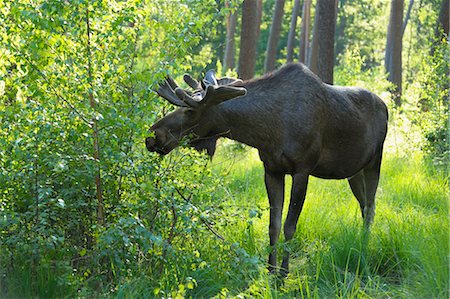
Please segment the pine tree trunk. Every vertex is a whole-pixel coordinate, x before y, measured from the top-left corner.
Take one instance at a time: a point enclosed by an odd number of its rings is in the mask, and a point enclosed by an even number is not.
[[[312,71],[317,74],[318,70],[317,64],[318,50],[318,25],[319,21],[318,8],[318,4],[317,2],[314,20],[313,31],[312,36],[311,43],[308,55],[308,66],[311,70]]]
[[[238,74],[241,79],[245,80],[253,78],[255,69],[256,57],[257,33],[257,25],[258,19],[257,15],[258,9],[257,0],[244,0],[242,8],[242,18],[241,33],[240,50],[239,57]]]
[[[314,28],[314,32],[312,49],[310,57],[310,69],[314,72],[326,83],[333,84],[334,54],[334,36],[336,24],[336,0],[318,0],[316,7],[316,14]]]
[[[265,63],[265,71],[266,73],[271,71],[275,68],[276,58],[277,47],[280,34],[281,30],[281,26],[284,12],[284,8],[285,0],[278,0],[275,4],[275,8],[271,27],[268,41],[267,48]]]
[[[409,20],[410,18],[411,11],[414,1],[415,0],[410,0],[408,7],[408,8],[402,27],[402,36],[403,36]]]
[[[347,41],[345,34],[345,31],[347,23],[347,18],[346,14],[342,13],[344,14],[339,15],[339,20],[338,18],[336,22],[335,47],[335,60],[338,55],[344,51],[345,45]],[[346,3],[346,0],[339,0],[341,1],[338,1],[337,9],[345,7]]]
[[[401,106],[402,82],[402,33],[404,0],[391,0],[391,8],[388,32],[388,38],[386,48],[385,61],[385,65],[388,76],[388,80],[395,85],[394,86],[392,93],[396,106]]]
[[[311,0],[304,0],[302,12],[302,23],[300,37],[300,44],[299,61],[303,63],[307,63],[308,52],[309,48],[310,22],[310,14]]]
[[[256,35],[256,39],[258,42],[260,35],[260,28],[262,20],[263,8],[263,0],[257,0],[257,20]]]
[[[235,38],[237,19],[237,13],[233,12],[227,16],[226,25],[226,44],[223,63],[223,70],[225,71],[229,69],[235,69]],[[226,4],[228,7],[229,3],[227,0]]]
[[[294,0],[294,4],[291,17],[290,28],[288,36],[287,47],[287,55],[286,59],[288,63],[293,61],[293,55],[295,39],[296,29],[297,25],[297,21],[300,5],[300,0]]]
[[[435,37],[439,40],[443,38],[442,33],[444,33],[447,37],[449,34],[449,0],[443,0],[442,4],[441,5],[440,13],[438,19],[438,23],[436,27],[435,33]]]

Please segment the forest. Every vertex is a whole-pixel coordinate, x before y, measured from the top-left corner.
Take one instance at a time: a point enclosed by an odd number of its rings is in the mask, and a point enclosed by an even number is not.
[[[0,298],[450,298],[449,289],[449,211],[450,137],[449,98],[449,0],[112,0],[0,0]],[[181,85],[185,72],[199,79],[213,68],[218,77],[253,79],[275,70],[288,62],[302,62],[328,84],[363,87],[378,95],[388,107],[389,123],[376,199],[376,215],[369,233],[365,230],[358,204],[345,180],[310,179],[305,204],[292,240],[277,243],[277,249],[291,252],[290,272],[284,279],[268,272],[270,208],[264,183],[264,170],[256,149],[222,137],[213,158],[190,147],[187,141],[164,157],[148,151],[144,142],[153,123],[176,108],[154,92],[169,74]],[[293,182],[288,175],[287,188]]]

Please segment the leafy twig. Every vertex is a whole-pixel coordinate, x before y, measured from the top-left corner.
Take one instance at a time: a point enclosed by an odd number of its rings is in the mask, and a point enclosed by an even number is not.
[[[202,222],[207,228],[210,231],[218,238],[223,241],[225,241],[225,238],[216,231],[214,229],[206,220],[201,217],[199,217]],[[177,188],[175,188],[175,189],[182,199],[184,200],[193,206],[197,210],[198,210],[190,201],[190,196],[193,194],[190,194],[189,198],[186,198],[182,192]]]

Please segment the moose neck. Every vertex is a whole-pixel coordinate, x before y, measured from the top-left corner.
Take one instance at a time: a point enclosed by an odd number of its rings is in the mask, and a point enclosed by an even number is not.
[[[269,150],[272,145],[279,144],[281,137],[279,133],[281,126],[279,122],[280,118],[271,116],[279,111],[274,111],[274,105],[269,100],[266,91],[263,86],[250,82],[243,85],[247,90],[247,94],[238,98],[226,101],[209,109],[205,116],[205,122],[209,123],[207,136],[223,136],[238,141],[256,148],[260,150]]]

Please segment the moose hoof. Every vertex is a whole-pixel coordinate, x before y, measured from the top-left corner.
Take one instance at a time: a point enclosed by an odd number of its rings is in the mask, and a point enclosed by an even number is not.
[[[288,275],[289,274],[289,270],[285,268],[281,268],[279,273],[279,277],[282,279],[285,279]]]
[[[271,265],[270,265],[267,267],[269,274],[276,274],[277,272],[277,270],[275,266]]]

